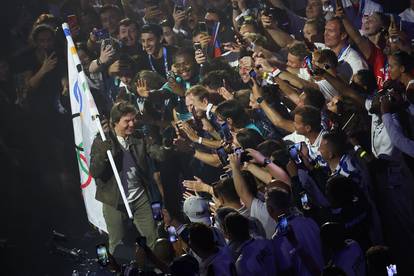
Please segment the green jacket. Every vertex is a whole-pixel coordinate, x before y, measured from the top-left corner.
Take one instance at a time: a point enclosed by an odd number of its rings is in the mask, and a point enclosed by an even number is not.
[[[119,189],[106,152],[106,145],[98,134],[93,143],[91,150],[90,171],[96,182],[96,200],[114,207],[123,209],[123,204]],[[150,202],[159,201],[160,199],[159,191],[154,181],[153,174],[154,172],[153,159],[162,160],[163,153],[160,148],[155,145],[150,146],[146,144],[144,139],[139,137],[129,136],[130,150],[135,161],[137,169],[142,183],[150,201]],[[106,134],[107,141],[111,144],[111,151],[118,171],[121,175],[123,158],[123,152],[115,134],[111,131]]]

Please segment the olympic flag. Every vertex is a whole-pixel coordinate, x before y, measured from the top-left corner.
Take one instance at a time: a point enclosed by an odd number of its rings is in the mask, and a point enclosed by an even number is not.
[[[94,139],[99,131],[98,124],[95,120],[99,120],[99,114],[87,83],[86,77],[82,67],[74,44],[68,26],[65,22],[62,26],[67,40],[68,58],[68,67],[70,99],[75,142],[75,148],[79,167],[80,175],[81,187],[86,209],[88,220],[95,226],[101,230],[107,232],[107,228],[102,211],[102,203],[95,199],[96,185],[94,180],[89,171],[90,157],[91,147]]]

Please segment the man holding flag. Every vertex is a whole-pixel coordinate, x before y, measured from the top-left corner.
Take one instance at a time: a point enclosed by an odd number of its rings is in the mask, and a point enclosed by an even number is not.
[[[156,226],[152,216],[151,203],[153,198],[152,187],[153,183],[152,178],[152,174],[151,161],[148,156],[144,140],[134,136],[137,111],[134,106],[126,102],[119,102],[114,105],[111,111],[110,118],[110,130],[106,136],[108,140],[104,141],[98,136],[92,144],[90,170],[93,177],[95,178],[97,186],[96,193],[96,199],[103,203],[103,213],[107,227],[109,238],[109,249],[112,254],[116,246],[121,243],[124,235],[124,222],[127,217],[115,176],[111,168],[106,152],[110,150],[113,156],[120,175],[121,181],[130,207],[133,215],[133,221],[141,235],[146,237],[148,246],[152,247],[157,239]]]
[[[128,216],[133,222],[142,236],[147,238],[148,246],[152,247],[157,237],[155,223],[153,217],[150,203],[160,200],[159,192],[154,182],[152,161],[148,155],[144,140],[134,136],[135,130],[135,117],[137,112],[133,105],[123,102],[115,104],[111,112],[111,125],[109,133],[104,133],[99,120],[99,114],[87,83],[85,73],[81,65],[68,25],[64,23],[62,27],[67,40],[68,54],[68,65],[70,98],[76,150],[80,173],[82,192],[89,221],[95,226],[109,235],[109,249],[112,254],[117,245],[122,243],[122,239],[124,235],[124,221]],[[158,149],[152,149],[148,151],[156,154],[160,156]]]

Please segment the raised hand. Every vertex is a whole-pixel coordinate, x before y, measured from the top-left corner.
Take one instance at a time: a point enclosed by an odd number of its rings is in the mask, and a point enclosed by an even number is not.
[[[180,10],[176,10],[176,7],[174,7],[173,15],[174,23],[175,21],[174,28],[178,29],[182,26],[184,21],[185,21],[186,17],[186,13],[184,11]]]
[[[183,182],[183,186],[188,190],[194,192],[209,192],[209,188],[210,186],[202,181],[201,179],[196,176],[194,176],[194,179],[196,180],[184,180]]]
[[[112,59],[115,54],[115,51],[112,46],[108,45],[107,45],[101,49],[101,51],[99,59],[102,64],[104,64],[108,63],[108,61]]]
[[[136,85],[136,90],[138,95],[142,97],[148,97],[149,95],[149,89],[147,83],[148,82],[144,79],[138,79]]]
[[[58,59],[57,58],[55,52],[54,52],[47,56],[46,57],[43,62],[41,67],[40,70],[43,74],[45,74],[49,72],[55,68],[57,64]]]
[[[247,150],[249,156],[251,156],[254,162],[259,164],[263,164],[264,162],[265,156],[258,151],[253,149],[246,149],[246,152]]]

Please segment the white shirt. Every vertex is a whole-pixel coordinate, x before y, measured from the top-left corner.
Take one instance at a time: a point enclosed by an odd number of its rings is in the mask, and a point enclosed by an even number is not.
[[[386,155],[388,160],[393,155],[394,149],[390,138],[382,121],[380,117],[374,114],[370,113],[369,114],[371,117],[371,136],[372,152],[377,159],[380,155],[384,157]],[[372,104],[372,100],[367,99],[365,102],[365,108],[369,111]]]
[[[345,81],[350,82],[353,75],[357,73],[360,70],[364,69],[368,69],[368,66],[366,62],[360,55],[358,52],[348,45],[340,54],[338,58],[338,64],[337,71],[339,76]],[[319,49],[326,49],[328,48],[325,44],[319,43],[315,43],[315,46]]]
[[[324,80],[317,80],[319,81],[315,81],[323,95],[327,101],[331,100],[333,97],[339,95],[339,94],[335,89],[328,81]],[[310,80],[311,78],[311,76],[306,68],[300,68],[299,71],[298,77],[299,77],[305,80]]]
[[[254,198],[251,205],[250,212],[250,216],[258,219],[262,224],[266,233],[266,238],[270,239],[273,235],[276,227],[276,223],[270,216],[267,210],[265,202],[262,201],[257,198]]]
[[[414,23],[414,10],[412,8],[408,8],[401,13],[398,15],[400,16],[402,21],[405,21]]]

